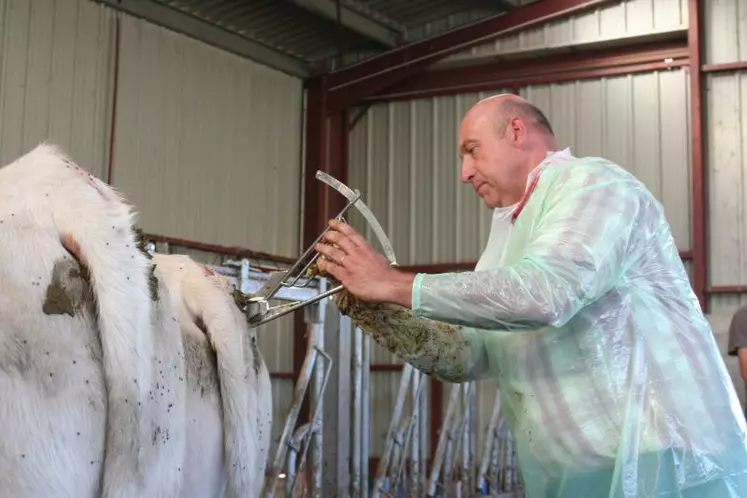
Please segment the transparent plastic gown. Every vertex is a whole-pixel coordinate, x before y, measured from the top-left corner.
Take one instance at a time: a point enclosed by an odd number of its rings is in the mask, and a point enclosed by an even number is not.
[[[600,158],[574,158],[563,150],[562,161],[548,160],[532,172],[539,177],[504,241],[490,242],[475,272],[416,276],[411,311],[394,305],[360,303],[345,292],[336,299],[340,308],[377,342],[417,368],[446,381],[459,382],[492,377],[499,383],[503,412],[514,435],[527,498],[747,498],[747,447],[744,418],[732,383],[708,323],[703,316],[660,205],[636,179],[621,168]]]
[[[632,174],[600,158],[572,159],[561,163],[544,165],[534,172],[540,177],[515,221],[506,243],[502,264],[462,274],[417,275],[413,292],[414,314],[457,325],[467,346],[456,381],[494,377],[499,383],[505,413],[517,442],[518,455],[528,498],[662,497],[723,498],[747,497],[747,447],[744,417],[709,324],[700,310],[661,206]]]

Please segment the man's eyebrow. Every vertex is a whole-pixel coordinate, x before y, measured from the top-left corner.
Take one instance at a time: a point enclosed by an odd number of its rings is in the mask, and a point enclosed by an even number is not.
[[[461,159],[463,159],[463,157],[466,153],[466,143],[465,145],[464,143],[460,145],[458,151],[458,157]]]
[[[466,155],[466,150],[469,146],[474,145],[476,144],[476,140],[472,139],[467,139],[460,145],[459,150],[459,156],[462,157],[465,153]]]

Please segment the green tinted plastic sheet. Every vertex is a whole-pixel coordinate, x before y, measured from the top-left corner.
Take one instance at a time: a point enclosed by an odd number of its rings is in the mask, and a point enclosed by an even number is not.
[[[457,325],[461,366],[458,375],[441,377],[457,382],[493,377],[499,385],[504,413],[517,443],[517,452],[528,498],[642,498],[647,497],[728,498],[747,497],[747,446],[744,420],[736,394],[709,325],[699,307],[661,206],[638,180],[621,168],[603,159],[565,157],[565,161],[540,165],[536,185],[513,225],[499,257],[486,254],[476,272],[416,276],[413,292],[413,313],[425,318]]]

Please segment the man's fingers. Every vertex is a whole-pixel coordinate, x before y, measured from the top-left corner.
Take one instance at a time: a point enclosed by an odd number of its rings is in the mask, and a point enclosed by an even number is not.
[[[355,245],[361,247],[365,247],[370,245],[366,239],[353,228],[348,224],[335,219],[330,220],[330,225],[333,229],[338,231],[347,236],[350,241]]]
[[[315,249],[321,254],[328,259],[333,261],[337,263],[342,263],[343,258],[345,257],[347,253],[340,249],[334,247],[330,245],[320,243],[315,246]]]
[[[332,260],[320,258],[317,266],[321,272],[331,275],[340,282],[342,282],[346,274],[346,270],[341,266],[337,264]]]
[[[356,251],[357,247],[356,245],[352,243],[348,237],[340,232],[329,230],[331,231],[326,232],[322,240],[331,244],[337,245],[339,247],[346,253],[352,253]]]

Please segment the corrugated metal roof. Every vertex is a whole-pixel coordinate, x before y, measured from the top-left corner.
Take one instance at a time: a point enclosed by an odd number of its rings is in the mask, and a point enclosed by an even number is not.
[[[478,3],[449,0],[363,0],[364,4],[371,9],[410,28],[417,26],[453,15],[475,10],[482,11],[485,16],[499,14],[503,9],[496,7],[500,2],[494,2],[493,8],[484,8],[486,2],[482,2],[483,7],[474,8]]]
[[[518,0],[487,1],[481,0],[338,0],[306,0],[94,0],[157,23],[230,50],[228,44],[252,46],[264,63],[285,71],[299,73],[294,64],[306,64],[310,70],[327,68],[331,58],[353,53],[367,57],[424,36],[430,36],[464,23],[499,14],[517,4]],[[246,46],[233,50],[241,55],[252,57]],[[218,38],[223,40],[219,43],[214,42]]]
[[[289,1],[267,0],[154,0],[158,2],[278,50],[288,55],[310,62],[328,57],[337,52],[337,24]],[[344,28],[343,38],[348,46],[364,46],[370,41],[352,31]]]

